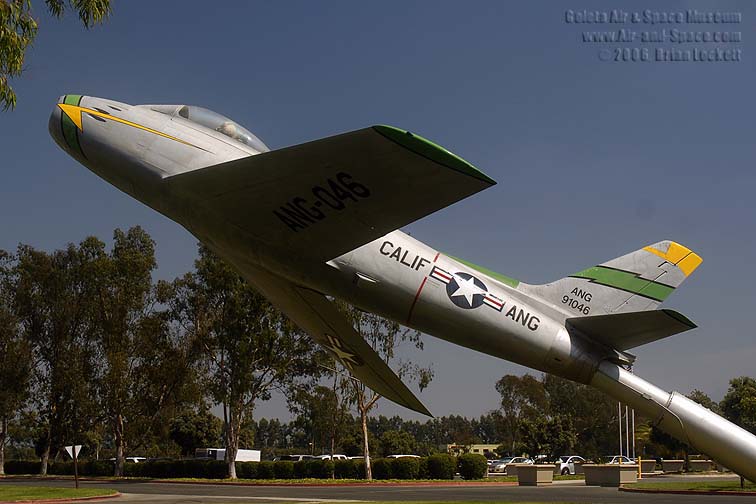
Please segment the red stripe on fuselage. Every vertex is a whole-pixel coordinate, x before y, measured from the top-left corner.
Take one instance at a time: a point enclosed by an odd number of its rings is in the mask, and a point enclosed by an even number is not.
[[[410,308],[407,319],[407,324],[409,325],[414,308],[419,298],[423,288],[426,282],[428,277],[424,277],[417,291]],[[440,255],[439,251],[434,258],[432,263],[435,263]]]

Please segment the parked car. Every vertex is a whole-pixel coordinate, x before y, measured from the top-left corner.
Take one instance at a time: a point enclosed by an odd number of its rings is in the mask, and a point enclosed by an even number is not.
[[[226,448],[197,448],[195,451],[195,459],[225,460],[226,452]],[[235,461],[239,462],[248,461],[252,461],[259,462],[261,459],[261,450],[242,449],[238,449],[236,454]]]
[[[136,456],[127,456],[129,457],[124,457],[124,461],[126,462],[133,463],[137,463],[144,462],[148,460],[146,457]],[[116,457],[111,457],[113,458],[106,459],[109,461],[116,462]]]
[[[407,454],[395,454],[393,455],[389,455],[385,458],[419,458],[421,457],[417,455]]]
[[[634,460],[625,456],[608,456],[603,458],[609,461],[606,463],[611,464],[634,464],[635,462]]]
[[[571,456],[560,456],[556,463],[560,465],[559,470],[559,474],[564,475],[575,475],[576,473],[575,464],[582,464],[586,462],[585,458],[578,456],[575,455]]]
[[[304,460],[311,460],[317,458],[312,455],[293,454],[291,455],[282,455],[274,458],[273,461],[291,461],[296,462]]]
[[[316,459],[329,460],[345,460],[349,458],[345,455],[341,454],[335,454],[332,456],[329,454],[323,454],[325,455],[320,455],[315,457]]]
[[[495,464],[493,470],[490,472],[502,473],[506,473],[507,466],[517,464],[533,464],[533,461],[527,458],[523,457],[506,457],[506,458],[499,460],[497,464]]]

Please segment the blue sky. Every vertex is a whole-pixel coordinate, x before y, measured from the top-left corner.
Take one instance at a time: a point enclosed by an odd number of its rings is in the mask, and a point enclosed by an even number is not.
[[[447,252],[533,284],[549,281],[666,238],[685,244],[705,258],[702,266],[664,305],[688,314],[701,328],[639,349],[636,372],[662,387],[687,392],[696,387],[720,400],[731,377],[753,373],[756,353],[752,314],[756,303],[754,260],[756,256],[753,120],[755,79],[753,32],[756,9],[748,2],[433,2],[243,2],[213,3],[185,0],[147,3],[116,2],[112,18],[103,26],[86,31],[71,14],[62,21],[51,20],[36,1],[41,31],[27,58],[24,76],[13,81],[20,102],[14,111],[0,114],[3,183],[0,187],[0,248],[14,249],[19,242],[50,250],[93,234],[108,241],[114,228],[142,224],[158,242],[159,277],[170,279],[190,269],[196,254],[196,241],[179,227],[100,180],[57,148],[47,133],[47,118],[58,96],[69,92],[105,97],[129,103],[187,103],[205,106],[236,119],[274,149],[382,122],[415,131],[464,157],[499,182],[497,186],[409,226],[413,236]],[[601,62],[601,48],[644,47],[640,44],[583,44],[581,32],[617,27],[566,24],[565,11],[607,7],[631,9],[741,11],[740,25],[627,25],[634,30],[686,29],[742,31],[742,62]],[[428,337],[420,362],[433,363],[437,377],[420,397],[434,414],[478,415],[498,406],[494,382],[505,373],[522,373],[526,369]],[[288,415],[278,399],[258,408],[257,415]],[[412,415],[386,403],[380,413]],[[675,48],[715,48],[716,44],[690,44]]]

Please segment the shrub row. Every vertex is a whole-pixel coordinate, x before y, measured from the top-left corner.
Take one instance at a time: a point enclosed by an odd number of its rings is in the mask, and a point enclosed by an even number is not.
[[[112,462],[106,461],[86,460],[79,462],[78,467],[79,474],[83,476],[112,476],[114,471],[114,466]],[[38,474],[40,470],[41,465],[40,461],[9,460],[5,462],[4,467],[6,474]],[[48,474],[55,475],[74,475],[74,466],[73,461],[53,461],[48,464]]]
[[[195,459],[186,459],[184,460],[157,460],[135,463],[124,463],[124,476],[131,477],[158,478],[199,478],[222,479],[228,477],[227,464],[223,461]],[[111,475],[113,472],[113,468],[111,468]]]
[[[296,462],[286,461],[236,462],[237,477],[245,479],[283,479],[330,478],[332,474],[338,479],[365,479],[365,466],[362,460],[308,460]],[[373,479],[452,479],[457,469],[457,462],[453,456],[442,454],[420,458],[372,459]],[[188,459],[184,460],[158,460],[136,463],[124,463],[124,475],[128,477],[159,478],[199,478],[222,479],[227,477],[227,464],[223,461]],[[113,475],[114,465],[112,461],[81,461],[79,465],[79,474],[83,476],[106,476]],[[37,461],[14,461],[5,462],[5,470],[7,474],[37,474],[41,464]],[[73,475],[73,461],[51,463],[48,468],[48,475]],[[464,477],[468,478],[467,474],[477,474],[468,471],[466,462]]]

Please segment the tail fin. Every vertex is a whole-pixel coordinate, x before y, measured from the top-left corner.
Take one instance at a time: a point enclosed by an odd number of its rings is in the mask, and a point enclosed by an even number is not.
[[[584,316],[652,310],[657,308],[702,262],[702,258],[684,246],[672,241],[665,240],[593,267],[588,268],[570,276],[548,284],[525,287],[532,293],[576,316]]]

